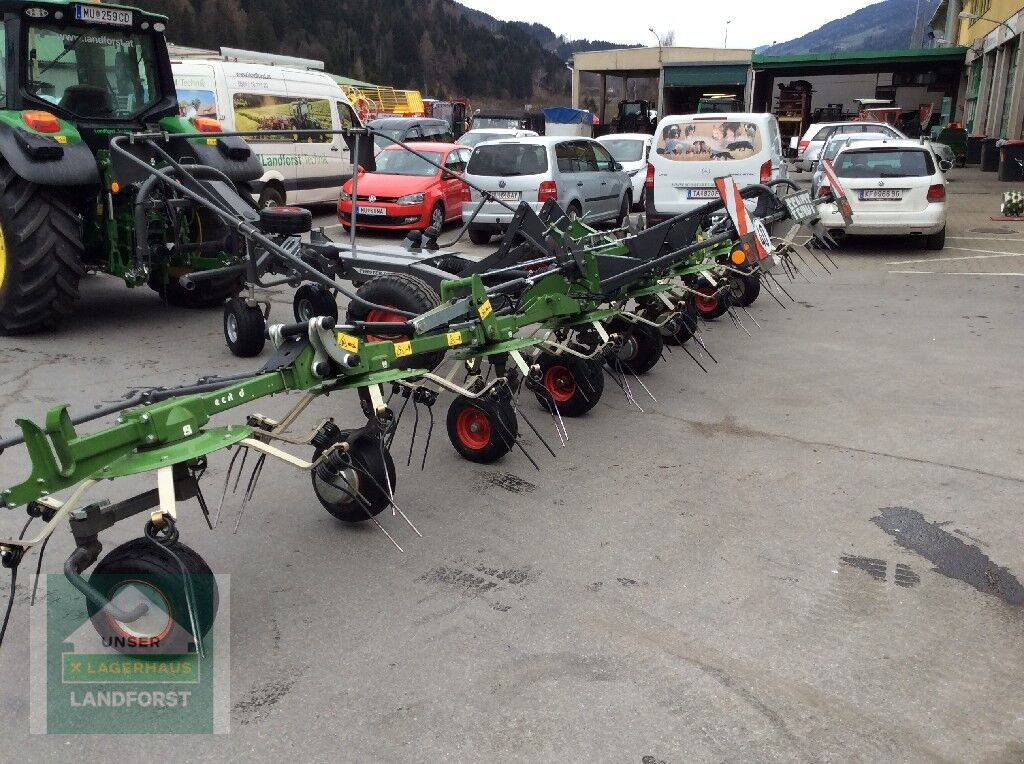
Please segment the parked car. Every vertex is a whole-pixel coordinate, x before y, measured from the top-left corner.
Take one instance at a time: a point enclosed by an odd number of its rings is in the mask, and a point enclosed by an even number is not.
[[[374,135],[375,153],[379,154],[381,150],[393,146],[395,142],[426,141],[445,143],[454,143],[455,139],[452,128],[445,120],[425,117],[382,117],[367,122],[367,127],[382,135]]]
[[[928,145],[915,140],[904,139],[851,144],[839,152],[833,162],[833,169],[847,196],[852,212],[852,223],[847,225],[833,204],[822,208],[822,222],[831,233],[888,236],[909,235],[923,237],[927,248],[940,251],[944,246],[946,227],[946,180],[933,152]],[[824,195],[832,189],[824,182],[817,193]]]
[[[194,121],[216,120],[224,131],[336,130],[361,126],[358,116],[345,93],[336,82],[324,73],[282,66],[192,59],[171,63],[180,116]],[[341,182],[352,173],[351,150],[343,135],[326,133],[295,136],[280,133],[254,136],[246,139],[264,167],[265,174],[250,186],[260,206],[333,202]]]
[[[567,136],[543,136],[483,142],[475,146],[464,176],[470,184],[484,189],[514,209],[520,202],[527,202],[537,210],[548,200],[555,200],[572,216],[585,216],[589,222],[613,221],[620,226],[629,213],[632,201],[630,179],[603,145],[592,139]],[[486,201],[473,218],[481,199],[481,193],[471,187],[469,199],[462,204],[463,223],[472,222],[469,227],[470,240],[476,244],[486,244],[494,234],[503,232],[515,213],[498,202]]]
[[[893,139],[885,133],[838,133],[830,137],[823,147],[813,173],[811,183],[811,192],[812,196],[816,195],[819,187],[824,180],[825,176],[822,164],[825,160],[833,161],[840,150],[851,144],[866,141],[878,141],[883,142]]]
[[[622,133],[605,135],[597,139],[608,151],[630,177],[631,181],[634,206],[643,209],[645,205],[645,192],[646,170],[653,140],[653,135],[642,133]]]
[[[461,214],[461,205],[467,186],[461,178],[471,153],[469,148],[451,143],[414,142],[406,145],[445,169],[441,169],[397,145],[386,148],[377,155],[375,172],[360,172],[357,178],[358,205],[356,228],[402,230],[409,229],[441,228],[445,222],[458,219]],[[338,219],[347,230],[352,225],[352,178],[342,186],[337,205]]]
[[[458,139],[457,143],[473,148],[480,142],[488,140],[498,140],[507,138],[530,137],[537,137],[538,133],[532,130],[504,128],[481,128],[469,130]]]
[[[667,116],[660,121],[656,130],[645,181],[647,224],[653,225],[669,217],[688,212],[719,197],[713,180],[718,176],[732,175],[740,187],[787,177],[788,167],[783,157],[781,136],[775,115],[767,113],[719,113]]]
[[[887,123],[875,121],[862,120],[858,121],[826,122],[812,124],[798,142],[796,167],[800,170],[807,171],[814,171],[817,162],[822,148],[825,142],[836,133],[881,133],[894,138],[907,138],[901,132]]]

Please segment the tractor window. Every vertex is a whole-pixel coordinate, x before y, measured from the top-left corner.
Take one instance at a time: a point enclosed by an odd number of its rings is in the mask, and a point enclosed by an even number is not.
[[[157,102],[161,96],[152,36],[113,29],[100,30],[82,27],[61,27],[31,25],[27,30],[29,64],[27,68],[29,80],[25,85],[27,92],[41,101],[50,103],[75,116],[88,119],[113,120],[135,117]]]

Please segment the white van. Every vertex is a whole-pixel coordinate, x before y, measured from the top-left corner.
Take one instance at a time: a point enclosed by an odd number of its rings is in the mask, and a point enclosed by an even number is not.
[[[189,59],[172,63],[180,115],[187,118],[215,118],[226,132],[237,131],[296,129],[318,129],[333,130],[361,125],[356,113],[341,87],[325,73],[297,68],[225,61]],[[261,179],[251,184],[254,197],[258,199],[260,206],[336,202],[342,182],[353,174],[349,145],[341,134],[291,137],[276,135],[247,138],[266,171]]]
[[[648,225],[653,225],[670,217],[687,212],[718,198],[714,178],[731,175],[740,187],[788,177],[787,164],[783,157],[781,136],[775,115],[767,113],[714,113],[666,116],[657,126],[648,165],[646,185],[646,208]]]

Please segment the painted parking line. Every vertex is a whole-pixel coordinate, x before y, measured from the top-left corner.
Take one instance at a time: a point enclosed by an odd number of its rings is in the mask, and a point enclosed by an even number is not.
[[[1024,242],[1024,239],[1014,238],[1008,238],[1005,236],[947,236],[946,240],[966,240],[970,241],[985,240],[990,240],[1008,242]]]
[[[986,250],[956,247],[948,247],[947,250],[966,252],[983,253],[979,255],[956,257],[929,258],[909,260],[893,261],[886,262],[887,265],[900,265],[941,262],[970,260],[999,258],[1004,257],[1024,257],[1024,253]]]
[[[925,271],[914,271],[908,270],[906,271],[889,271],[888,274],[909,275],[944,275],[967,276],[981,276],[1004,277],[1024,277],[1024,272],[947,272]]]

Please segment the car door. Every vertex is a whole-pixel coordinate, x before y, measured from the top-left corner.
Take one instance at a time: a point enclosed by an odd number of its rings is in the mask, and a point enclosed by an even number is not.
[[[597,141],[587,141],[593,153],[599,182],[597,202],[602,214],[617,215],[623,189],[628,177],[624,172],[615,170],[616,162],[606,148]]]
[[[455,216],[460,211],[463,194],[462,190],[465,184],[461,177],[465,170],[470,152],[460,148],[452,150],[448,155],[444,164],[445,173],[442,178],[441,184],[447,218]],[[445,178],[448,173],[453,174]]]

